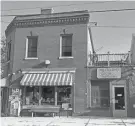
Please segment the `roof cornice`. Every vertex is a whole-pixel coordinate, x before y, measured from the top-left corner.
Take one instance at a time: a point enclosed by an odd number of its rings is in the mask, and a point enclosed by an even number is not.
[[[70,16],[66,16],[58,17],[42,18],[29,19],[17,20],[17,18],[13,18],[15,19],[10,23],[5,32],[6,32],[7,35],[10,31],[12,31],[13,28],[20,28],[35,27],[51,26],[56,25],[66,25],[81,24],[87,24],[89,21],[89,14],[87,13],[78,15]]]

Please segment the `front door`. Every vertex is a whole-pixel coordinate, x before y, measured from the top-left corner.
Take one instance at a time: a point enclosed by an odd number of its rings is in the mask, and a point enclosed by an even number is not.
[[[113,100],[112,98],[113,102],[113,116],[116,117],[126,117],[127,115],[126,99],[126,93],[125,86],[123,85],[113,85]]]

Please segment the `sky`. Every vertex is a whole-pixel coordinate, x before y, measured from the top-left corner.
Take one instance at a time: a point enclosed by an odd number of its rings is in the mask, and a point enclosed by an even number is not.
[[[92,33],[95,50],[99,53],[106,53],[110,50],[110,53],[126,53],[130,50],[131,46],[132,34],[135,33],[135,10],[131,11],[114,12],[94,13],[90,13],[90,22],[97,22],[97,26],[119,26],[123,28],[116,27],[92,27]],[[40,8],[49,8],[53,7],[54,13],[61,12],[72,11],[85,10],[94,11],[103,10],[118,9],[135,8],[135,1],[129,1],[131,2],[125,1],[122,2],[118,1],[109,1],[111,2],[105,1],[56,1],[2,1],[1,4],[1,15],[15,15],[36,14],[40,14]],[[5,33],[6,28],[11,21],[12,21],[14,17],[5,16],[1,16],[1,35],[2,37]],[[34,8],[35,9],[30,9],[30,8]],[[8,10],[9,11],[4,11],[4,10]],[[12,10],[15,9],[17,10]]]

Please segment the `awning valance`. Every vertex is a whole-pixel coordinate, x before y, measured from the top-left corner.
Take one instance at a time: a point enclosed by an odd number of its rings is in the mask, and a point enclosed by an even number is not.
[[[54,71],[56,72],[40,73],[28,73],[24,74],[24,75],[21,81],[21,85],[26,86],[59,86],[72,85],[73,81],[72,76],[73,78],[73,73],[69,72],[58,72]]]

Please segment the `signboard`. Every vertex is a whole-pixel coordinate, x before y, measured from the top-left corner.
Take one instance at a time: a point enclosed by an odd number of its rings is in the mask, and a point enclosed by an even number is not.
[[[121,78],[121,68],[97,68],[97,78],[102,79],[110,79]]]
[[[0,79],[1,83],[0,81],[0,87],[6,87],[7,86],[6,83],[7,82],[6,78],[2,78],[4,79]]]
[[[65,111],[66,110],[69,108],[69,103],[62,103],[62,107]]]
[[[18,89],[12,89],[12,95],[19,95],[20,94],[20,90]]]
[[[20,107],[20,99],[21,101],[20,94],[20,90],[18,89],[12,89],[12,93],[9,97],[10,105],[10,114],[16,116],[18,115],[19,117]]]

